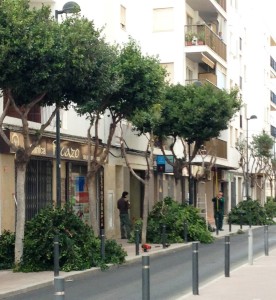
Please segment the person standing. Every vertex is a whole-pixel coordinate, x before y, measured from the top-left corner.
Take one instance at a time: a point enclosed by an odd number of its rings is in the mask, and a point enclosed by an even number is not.
[[[219,191],[216,197],[215,196],[212,200],[214,207],[214,215],[216,227],[218,230],[223,231],[223,227],[224,209],[224,200],[222,191]]]
[[[130,237],[130,229],[131,231],[130,225],[130,221],[128,211],[130,207],[130,203],[127,199],[128,192],[124,191],[122,194],[121,198],[117,201],[117,207],[119,211],[120,217],[120,222],[121,238],[124,239],[129,239]]]

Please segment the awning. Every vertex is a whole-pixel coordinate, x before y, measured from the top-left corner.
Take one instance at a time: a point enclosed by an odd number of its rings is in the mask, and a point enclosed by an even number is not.
[[[202,61],[212,68],[213,70],[215,66],[215,65],[216,64],[205,55],[202,53],[201,52],[202,58],[201,56]]]

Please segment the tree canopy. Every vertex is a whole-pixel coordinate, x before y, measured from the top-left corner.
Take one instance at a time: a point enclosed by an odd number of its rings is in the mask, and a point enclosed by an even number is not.
[[[232,89],[229,93],[211,85],[212,84],[201,84],[203,85],[190,84],[185,86],[178,84],[168,86],[166,92],[166,99],[163,106],[162,115],[162,122],[158,128],[157,135],[161,137],[166,136],[180,137],[184,139],[189,143],[196,142],[199,146],[205,141],[219,136],[220,132],[228,127],[229,122],[233,116],[241,107],[241,100],[237,97],[238,91]]]

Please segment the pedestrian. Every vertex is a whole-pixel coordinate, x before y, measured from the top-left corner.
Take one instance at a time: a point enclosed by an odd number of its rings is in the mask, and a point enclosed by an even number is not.
[[[130,201],[128,200],[127,199],[128,192],[124,191],[122,194],[121,198],[117,201],[117,207],[119,211],[120,215],[120,222],[121,238],[124,239],[129,239],[130,237],[130,233],[131,227],[128,211],[130,207]]]
[[[223,227],[224,209],[224,203],[223,192],[221,191],[219,191],[216,197],[215,196],[212,200],[214,207],[214,215],[216,227],[218,230],[223,231]]]

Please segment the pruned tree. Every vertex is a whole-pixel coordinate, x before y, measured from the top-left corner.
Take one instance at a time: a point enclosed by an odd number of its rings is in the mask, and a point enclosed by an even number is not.
[[[182,175],[182,171],[183,167],[188,166],[197,154],[199,150],[205,142],[213,138],[219,137],[221,131],[227,128],[229,122],[241,106],[241,101],[238,96],[238,91],[234,89],[229,92],[217,88],[212,85],[208,84],[191,84],[184,86],[179,84],[168,86],[166,92],[166,99],[164,102],[162,112],[162,120],[156,128],[155,134],[159,137],[160,145],[164,155],[165,153],[163,145],[168,137],[173,137],[173,142],[170,148],[174,157],[174,164],[167,159],[168,163],[173,165],[175,179],[178,180]],[[182,157],[178,157],[175,152],[177,139],[182,139],[183,149],[184,152]]]
[[[94,28],[94,24],[86,19],[75,16],[66,19],[61,23],[57,23],[51,15],[50,7],[44,6],[39,9],[30,9],[29,0],[0,0],[0,87],[4,96],[4,108],[0,117],[0,134],[3,139],[15,153],[15,159],[17,182],[16,186],[17,202],[17,214],[15,252],[15,263],[19,264],[23,251],[24,228],[25,222],[25,183],[26,169],[32,152],[39,142],[46,128],[50,124],[59,108],[66,108],[71,102],[78,103],[95,96],[91,83],[98,85],[101,73],[98,60],[101,56],[101,50],[104,42],[100,39],[100,31]],[[10,107],[14,109],[22,123],[22,132],[24,140],[24,145],[14,145],[3,132],[3,125],[7,112]],[[28,122],[28,115],[34,106],[53,106],[53,110],[48,120],[38,128]],[[36,135],[29,135],[33,131]]]
[[[155,57],[143,55],[140,47],[133,39],[129,39],[129,41],[121,46],[116,47],[117,53],[114,53],[114,62],[111,64],[112,68],[110,74],[114,79],[114,88],[108,91],[102,90],[98,93],[98,97],[92,98],[76,108],[79,113],[88,117],[90,121],[90,126],[88,130],[88,139],[93,131],[94,143],[94,149],[91,148],[91,159],[88,163],[88,174],[87,174],[89,190],[89,199],[92,210],[92,225],[95,232],[98,232],[98,225],[96,221],[96,196],[94,191],[95,181],[97,171],[104,165],[108,156],[109,152],[117,125],[124,119],[131,120],[138,111],[149,108],[160,96],[163,88],[165,71],[161,67]],[[102,114],[104,114],[104,122],[109,122],[109,128],[107,141],[103,145],[104,150],[99,154],[98,150],[100,147],[101,140],[98,133]]]
[[[247,147],[247,143],[246,139],[239,140],[236,144],[236,148],[240,155],[240,166],[243,171],[244,182],[246,182],[247,171],[248,169],[248,177],[251,181],[250,185],[252,189],[255,185],[261,189],[263,189],[265,182],[268,177],[271,182],[273,172],[272,149],[274,142],[272,138],[267,133],[263,132],[261,134],[252,136],[252,141],[248,145],[248,150]],[[248,156],[248,162],[247,159],[247,154]]]

